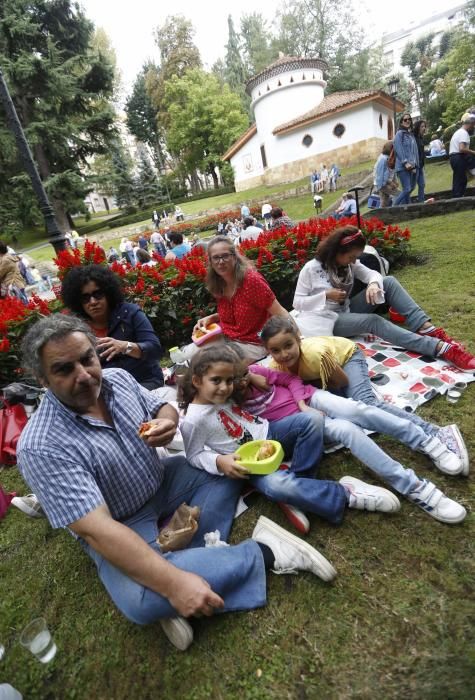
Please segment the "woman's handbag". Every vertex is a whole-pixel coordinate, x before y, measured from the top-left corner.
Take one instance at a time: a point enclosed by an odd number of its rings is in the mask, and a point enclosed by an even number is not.
[[[3,405],[0,409],[0,463],[9,466],[16,464],[16,447],[22,431],[27,422],[27,418],[25,410],[22,404],[11,405],[4,399],[0,399]]]

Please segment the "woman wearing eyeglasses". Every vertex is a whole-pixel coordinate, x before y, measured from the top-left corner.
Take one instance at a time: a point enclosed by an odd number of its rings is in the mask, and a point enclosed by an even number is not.
[[[267,354],[258,335],[267,319],[272,315],[289,316],[288,312],[280,305],[265,279],[252,266],[249,260],[239,254],[230,240],[223,236],[217,236],[210,241],[207,250],[209,263],[206,283],[209,291],[215,297],[217,304],[217,312],[198,321],[194,329],[202,331],[212,323],[217,323],[221,326],[223,333],[215,342],[230,341],[238,343],[253,361],[259,360]]]
[[[394,149],[396,157],[395,169],[401,184],[402,192],[394,199],[393,206],[410,203],[410,195],[416,184],[417,173],[419,166],[419,159],[417,143],[412,131],[412,119],[409,113],[404,113],[401,117],[399,123],[399,128],[394,139]]]
[[[148,389],[153,389],[163,386],[163,375],[159,362],[162,352],[161,344],[148,319],[138,305],[124,302],[124,298],[120,280],[110,269],[100,265],[88,265],[71,268],[63,280],[61,294],[66,307],[86,320],[97,337],[97,351],[103,367],[121,368],[133,375],[140,384]]]

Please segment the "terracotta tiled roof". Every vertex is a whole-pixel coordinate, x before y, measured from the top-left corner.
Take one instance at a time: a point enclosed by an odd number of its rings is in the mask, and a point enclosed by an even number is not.
[[[223,160],[229,160],[246,142],[250,140],[255,133],[257,133],[257,128],[255,122],[233,143],[223,156]]]
[[[314,108],[294,119],[278,126],[273,131],[274,135],[285,133],[294,129],[316,121],[332,113],[335,113],[354,105],[376,100],[381,102],[392,109],[392,99],[388,94],[381,90],[353,90],[333,93],[327,96]],[[404,108],[404,104],[396,99],[396,108],[400,111]]]
[[[316,57],[303,57],[281,56],[262,71],[251,78],[246,84],[246,92],[250,95],[255,86],[267,80],[288,70],[300,69],[304,70],[314,68],[323,71],[329,70],[327,62],[320,58]]]

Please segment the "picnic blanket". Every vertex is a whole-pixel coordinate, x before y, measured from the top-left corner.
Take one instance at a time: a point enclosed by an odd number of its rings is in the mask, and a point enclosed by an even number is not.
[[[439,394],[444,395],[452,384],[462,381],[468,383],[475,381],[475,373],[465,372],[441,359],[422,355],[392,345],[375,336],[368,335],[353,339],[365,354],[369,369],[369,374],[375,392],[384,400],[408,411],[413,412],[420,406]]]

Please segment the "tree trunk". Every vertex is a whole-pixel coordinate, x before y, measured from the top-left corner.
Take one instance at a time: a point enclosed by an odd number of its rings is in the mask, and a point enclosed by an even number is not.
[[[50,195],[48,195],[52,205],[57,223],[59,228],[63,233],[69,230],[69,224],[67,212],[63,202]],[[50,171],[49,164],[41,144],[36,144],[34,147],[34,152],[40,175],[43,182],[45,182],[50,175]]]
[[[214,167],[210,169],[210,174],[213,180],[213,183],[214,189],[219,189],[219,183],[218,176],[216,172]]]

